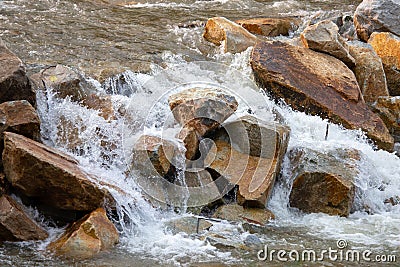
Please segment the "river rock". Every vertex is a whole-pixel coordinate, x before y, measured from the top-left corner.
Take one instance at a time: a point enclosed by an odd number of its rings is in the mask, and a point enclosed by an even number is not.
[[[0,196],[0,241],[18,241],[39,240],[43,240],[48,237],[48,233],[25,213],[22,206],[10,197],[6,195]]]
[[[201,232],[207,231],[213,224],[206,220],[206,218],[191,216],[186,216],[188,217],[184,217],[173,219],[170,221],[166,222],[166,228],[174,234],[177,234],[183,232],[189,234],[197,234]]]
[[[251,33],[259,35],[267,36],[271,37],[280,36],[278,35],[288,36],[291,31],[295,31],[298,28],[299,22],[297,19],[293,18],[253,18],[249,19],[245,19],[234,21],[240,25]]]
[[[395,97],[379,97],[377,101],[372,105],[372,109],[379,115],[386,125],[390,132],[394,138],[395,142],[400,142],[400,96]]]
[[[303,111],[309,114],[318,115],[324,118],[329,118],[332,122],[341,124],[345,127],[351,129],[361,129],[381,148],[391,151],[393,147],[393,139],[382,120],[368,108],[364,102],[354,74],[341,61],[326,54],[320,53],[301,47],[290,46],[281,42],[261,42],[254,47],[251,58],[251,64],[256,80],[270,93],[277,99],[283,99],[296,110]]]
[[[48,249],[55,252],[56,255],[75,259],[75,260],[91,258],[100,252],[105,251],[110,249],[119,242],[119,235],[117,230],[111,221],[107,217],[105,210],[101,208],[99,208],[84,217],[67,228],[61,237],[49,244]]]
[[[146,175],[155,176],[159,175],[162,176],[166,176],[171,168],[171,164],[177,153],[179,153],[176,146],[171,142],[161,138],[161,137],[149,135],[142,135],[136,142],[134,146],[133,157],[133,167],[138,170],[142,173]]]
[[[400,96],[400,38],[392,34],[388,33],[373,33],[368,41],[382,60],[382,61],[386,75],[389,93],[393,96]]]
[[[39,140],[40,134],[40,121],[37,114],[35,109],[31,105],[28,101],[24,100],[19,100],[17,101],[13,101],[7,102],[0,104],[0,153],[2,153],[4,147],[3,136],[3,132],[7,131],[17,133],[25,136],[32,139]]]
[[[354,22],[359,38],[364,41],[367,42],[370,36],[373,32],[390,32],[399,36],[400,36],[400,1],[396,0],[364,0],[357,8],[354,15]]]
[[[177,136],[178,139],[182,140],[183,143],[186,149],[185,155],[186,159],[190,159],[188,160],[194,159],[198,151],[199,147],[199,143],[200,137],[197,132],[197,131],[190,127],[183,127],[180,131]]]
[[[100,189],[89,177],[89,175],[80,169],[76,160],[69,156],[57,150],[44,145],[17,134],[8,132],[4,133],[5,146],[3,154],[3,159],[4,171],[8,180],[14,188],[25,196],[32,198],[39,202],[58,209],[64,210],[87,211],[93,210],[104,205],[106,201],[112,201],[111,195],[104,189]]]
[[[0,72],[0,103],[17,100],[27,100],[33,107],[36,103],[36,94],[32,88],[31,84],[26,74],[25,66],[21,60],[13,53],[9,50],[0,38],[0,61],[1,65]]]
[[[99,115],[108,121],[116,119],[115,112],[114,110],[111,96],[107,95],[90,94],[83,100],[82,104],[90,109],[93,109],[99,111]]]
[[[224,205],[219,207],[215,212],[213,216],[215,218],[231,221],[243,223],[244,222],[249,223],[253,223],[261,225],[264,225],[275,218],[274,214],[270,211],[266,209],[254,208],[249,208],[241,206],[237,204],[230,204],[228,205]]]
[[[257,127],[249,120],[243,119],[244,123],[248,124],[249,127],[243,131],[254,129],[254,134],[249,134],[249,140],[260,140],[256,129],[265,128],[260,131],[266,135],[261,137],[267,141],[265,146],[269,145],[275,149],[260,149],[260,145],[250,145],[253,149],[242,150],[238,144],[229,142],[225,140],[215,140],[216,152],[212,151],[207,155],[206,161],[211,163],[209,167],[211,169],[227,180],[232,185],[238,185],[237,198],[238,204],[249,207],[256,207],[265,208],[276,178],[280,171],[280,165],[284,156],[289,138],[289,129],[276,123],[276,127],[269,127],[272,125],[262,124],[260,120]],[[252,153],[257,156],[248,155]],[[218,181],[219,178],[213,177]],[[242,153],[240,150],[248,153]],[[232,128],[235,124],[230,126]]]
[[[227,19],[223,17],[215,17],[208,19],[206,24],[205,29],[203,36],[206,40],[218,46],[222,44],[224,48],[224,52],[237,53],[242,52],[251,46],[254,46],[257,41],[257,37],[252,34],[238,24]]]
[[[290,205],[308,213],[315,213],[322,212],[330,215],[349,216],[354,199],[355,190],[354,179],[358,174],[357,163],[360,158],[360,153],[356,150],[337,149],[336,151],[326,153],[322,153],[309,149],[296,147],[289,152],[289,156],[292,168],[293,180],[294,180],[290,196]]]
[[[329,20],[325,20],[309,26],[302,32],[300,36],[303,43],[305,47],[309,48],[315,51],[326,53],[333,56],[342,61],[352,69],[355,65],[355,60],[349,53],[348,47],[345,41],[339,34],[339,29],[336,24]]]
[[[236,111],[238,104],[234,96],[231,95],[220,89],[212,88],[195,88],[191,89],[188,89],[170,96],[169,96],[168,100],[170,108],[176,120],[183,126],[192,128],[197,132],[199,136],[203,136],[211,131],[215,129]]]
[[[355,75],[359,86],[363,95],[363,97],[366,103],[372,103],[377,100],[379,96],[388,96],[389,94],[387,87],[386,77],[380,57],[375,53],[374,49],[370,45],[357,41],[353,42],[349,42],[349,49],[350,53],[356,61],[356,66],[352,69]]]
[[[84,79],[81,74],[69,67],[62,65],[57,65],[48,67],[42,70],[38,73],[31,75],[31,79],[36,89],[52,88],[52,89],[56,94],[57,97],[63,99],[69,96],[71,100],[79,102],[83,100],[87,95],[86,91],[82,85],[84,83]]]

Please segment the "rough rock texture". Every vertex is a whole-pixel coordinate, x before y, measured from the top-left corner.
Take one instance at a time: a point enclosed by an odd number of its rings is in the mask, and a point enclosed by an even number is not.
[[[40,121],[37,114],[35,109],[31,105],[28,101],[24,100],[15,101],[7,102],[0,104],[0,147],[3,147],[3,137],[2,133],[6,131],[17,133],[25,136],[32,139],[39,139],[40,131]]]
[[[99,115],[104,118],[104,119],[109,121],[110,120],[116,119],[112,101],[111,96],[107,95],[104,96],[95,94],[90,94],[84,99],[82,103],[87,107],[90,109],[93,109],[99,111]]]
[[[81,85],[84,81],[83,77],[74,70],[66,66],[62,65],[56,65],[44,69],[38,73],[34,74],[30,77],[36,89],[52,88],[58,97],[63,99],[70,96],[73,101],[82,101],[87,95],[87,93]]]
[[[290,32],[295,30],[298,28],[299,22],[297,19],[293,18],[253,18],[249,19],[245,19],[234,21],[250,32],[254,34],[272,37],[279,36],[279,35],[288,36]]]
[[[361,93],[354,75],[342,62],[330,56],[304,48],[291,46],[280,42],[262,42],[255,46],[252,53],[251,64],[256,80],[277,99],[283,99],[295,109],[330,119],[332,122],[341,124],[347,128],[364,130],[369,138],[373,140],[380,149],[393,150],[393,139],[381,119],[369,109],[362,99]]]
[[[48,249],[54,251],[57,255],[78,260],[79,259],[85,259],[90,258],[102,251],[109,250],[116,244],[119,242],[119,235],[117,230],[111,221],[107,217],[105,210],[100,208],[92,212],[73,224],[65,230],[64,234],[55,241],[48,245]]]
[[[172,232],[173,234],[177,234],[183,232],[189,234],[189,235],[198,233],[203,232],[209,229],[213,224],[204,219],[201,219],[197,217],[191,216],[187,216],[189,217],[183,217],[171,220],[166,223],[167,229],[167,230]]]
[[[357,8],[354,15],[354,22],[359,38],[364,41],[368,41],[370,35],[374,32],[390,32],[400,36],[400,1],[396,0],[364,0]]]
[[[135,169],[139,170],[142,173],[148,175],[158,175],[165,176],[169,172],[173,159],[178,151],[174,144],[168,141],[156,136],[146,135],[142,135],[136,142],[134,148],[133,155],[133,159],[132,163]]]
[[[363,95],[363,97],[366,103],[372,103],[377,100],[378,96],[388,96],[389,94],[387,86],[386,78],[381,59],[375,52],[372,46],[366,44],[358,41],[353,42],[349,43],[349,49],[350,53],[356,61],[356,65],[353,69],[355,75],[359,86]]]
[[[191,160],[195,157],[198,151],[199,147],[199,143],[200,137],[197,132],[197,131],[193,129],[190,127],[183,127],[176,137],[182,141],[186,149],[185,155],[187,159]]]
[[[388,33],[373,33],[368,41],[382,60],[382,61],[386,75],[389,93],[393,96],[400,96],[400,38],[392,34]]]
[[[36,95],[25,72],[25,67],[22,61],[13,53],[5,46],[4,42],[0,39],[0,103],[17,100],[26,100],[34,106],[36,103]]]
[[[305,212],[314,213],[322,212],[332,215],[348,216],[350,214],[355,192],[354,179],[358,175],[357,162],[360,158],[360,153],[356,150],[349,150],[341,149],[325,154],[310,149],[300,148],[294,148],[289,153],[289,157],[291,161],[293,184],[290,196],[290,206],[296,207]]]
[[[400,142],[400,96],[395,97],[379,97],[377,101],[372,105],[372,109],[379,115],[386,125],[390,132],[394,138],[395,142]]]
[[[19,241],[38,240],[42,240],[48,238],[48,233],[27,215],[24,211],[20,204],[7,195],[0,196],[0,241]]]
[[[231,139],[232,144],[224,140],[215,140],[216,151],[211,151],[207,156],[206,162],[211,162],[209,167],[230,182],[230,184],[238,186],[237,197],[238,204],[251,207],[259,207],[264,208],[267,202],[276,178],[280,171],[280,164],[285,153],[289,137],[289,130],[284,126],[277,124],[271,127],[274,124],[261,124],[260,120],[257,127],[250,120],[242,119],[249,126],[244,131],[252,131],[249,139],[250,143],[256,143],[249,146],[252,150],[240,148],[240,140],[237,143],[235,139]],[[267,144],[256,145],[259,138],[260,129],[264,134],[262,137]],[[230,128],[238,126],[235,122]],[[274,149],[269,148],[265,149],[269,145]],[[242,151],[236,150],[236,148]]]
[[[345,41],[339,34],[339,29],[337,25],[333,22],[329,20],[325,20],[309,26],[302,32],[300,36],[303,43],[305,47],[309,48],[315,51],[326,53],[333,56],[342,61],[352,69],[355,65],[355,60],[349,53],[348,47]]]
[[[206,24],[205,29],[203,36],[206,40],[213,43],[218,46],[223,44],[225,52],[236,53],[241,52],[245,50],[250,46],[254,46],[257,41],[257,37],[250,33],[245,29],[239,25],[223,17],[216,17],[208,19]]]
[[[213,217],[225,220],[239,222],[243,223],[243,222],[259,224],[260,225],[264,225],[275,218],[274,214],[270,211],[266,209],[252,208],[248,208],[235,204],[230,204],[228,205],[224,205],[218,208],[214,213]]]
[[[101,189],[88,178],[89,176],[79,168],[76,160],[56,150],[17,134],[7,132],[3,134],[5,146],[3,154],[3,159],[4,171],[8,180],[12,185],[16,189],[23,194],[49,206],[63,210],[91,211],[97,208],[103,206],[106,201],[112,201],[111,197],[106,190]]]
[[[237,110],[238,104],[234,96],[227,94],[224,90],[213,88],[192,88],[194,89],[189,89],[170,96],[168,100],[170,108],[175,118],[182,126],[195,129],[199,136],[203,136],[207,133],[215,129]]]

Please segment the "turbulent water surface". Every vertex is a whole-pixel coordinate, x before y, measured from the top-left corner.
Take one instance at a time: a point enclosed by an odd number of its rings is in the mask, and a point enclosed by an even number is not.
[[[266,16],[299,16],[305,21],[342,12],[352,12],[360,1],[269,1],[235,0],[139,1],[135,2],[111,1],[21,1],[0,1],[0,37],[6,41],[11,49],[28,64],[30,70],[35,71],[38,67],[59,63],[77,67],[94,78],[104,69],[129,70],[123,73],[127,85],[123,94],[109,79],[109,87],[115,89],[112,98],[114,110],[125,110],[116,120],[107,121],[99,114],[67,99],[58,100],[50,89],[38,93],[38,111],[42,121],[42,136],[45,143],[77,157],[82,167],[125,191],[110,189],[117,201],[118,215],[114,219],[121,234],[120,244],[108,253],[104,253],[91,260],[76,262],[59,260],[45,251],[46,245],[62,231],[44,219],[33,209],[28,210],[51,232],[50,238],[43,242],[6,243],[0,246],[0,266],[129,266],[182,265],[207,266],[212,263],[235,266],[259,266],[270,265],[282,266],[280,262],[259,262],[256,253],[266,245],[272,249],[301,250],[306,248],[318,250],[336,248],[339,239],[347,242],[348,246],[359,251],[370,250],[375,254],[398,254],[400,243],[400,207],[384,203],[385,199],[400,195],[400,159],[393,154],[374,150],[360,132],[347,130],[331,124],[328,139],[324,140],[327,121],[291,110],[283,104],[277,105],[266,96],[254,97],[240,90],[259,90],[252,80],[248,60],[251,49],[235,55],[221,53],[219,49],[203,41],[201,35],[205,19],[214,16],[224,16],[230,19]],[[240,103],[239,112],[245,113],[249,104],[258,107],[253,110],[259,117],[278,109],[291,129],[289,149],[299,145],[327,153],[337,148],[356,148],[362,152],[353,214],[348,218],[316,214],[304,214],[288,207],[288,197],[291,184],[289,161],[285,158],[281,177],[274,190],[268,207],[277,217],[262,234],[257,234],[258,242],[248,243],[252,238],[243,226],[220,222],[215,224],[210,231],[227,239],[230,246],[213,246],[204,235],[173,234],[165,225],[172,219],[187,216],[185,212],[161,211],[152,207],[143,197],[133,179],[125,179],[130,147],[137,135],[146,132],[157,134],[167,126],[172,135],[176,129],[171,125],[160,126],[166,119],[169,109],[165,100],[165,93],[200,82],[224,87],[236,92]],[[332,261],[324,263],[329,266],[357,266],[358,263]],[[98,92],[105,90],[95,79],[87,79]],[[284,265],[300,266],[299,261]],[[307,265],[321,266],[321,262],[312,263]],[[111,149],[103,144],[113,144]]]

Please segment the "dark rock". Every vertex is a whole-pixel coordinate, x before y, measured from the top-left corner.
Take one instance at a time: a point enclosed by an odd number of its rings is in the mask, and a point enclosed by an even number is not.
[[[255,46],[252,53],[251,64],[256,80],[270,93],[277,99],[283,99],[295,109],[314,115],[318,115],[324,118],[329,118],[332,122],[341,124],[347,128],[364,130],[369,138],[373,140],[380,149],[393,150],[393,139],[381,119],[369,109],[362,99],[361,93],[354,75],[342,62],[333,57],[304,48],[291,46],[280,42],[262,42]]]
[[[39,240],[43,240],[48,237],[48,233],[25,213],[21,205],[7,195],[0,196],[0,241],[18,241]]]
[[[354,22],[359,38],[364,41],[367,42],[370,36],[374,32],[390,32],[399,36],[400,36],[400,2],[397,0],[364,0],[357,8],[354,15]]]
[[[0,103],[9,101],[22,100],[27,100],[31,105],[35,106],[36,102],[36,95],[34,91],[26,74],[25,66],[21,60],[5,46],[4,42],[0,38],[0,63],[2,67],[0,69]]]

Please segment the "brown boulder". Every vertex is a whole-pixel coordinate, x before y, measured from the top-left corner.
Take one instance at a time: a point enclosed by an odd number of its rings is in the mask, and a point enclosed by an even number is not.
[[[0,69],[0,103],[17,100],[26,100],[33,105],[37,104],[36,103],[36,95],[25,72],[25,67],[22,61],[13,53],[5,46],[4,42],[0,39],[0,65],[2,66]]]
[[[262,225],[264,225],[275,218],[274,214],[270,211],[266,209],[253,208],[249,208],[245,207],[235,204],[231,204],[227,205],[224,205],[218,208],[213,215],[213,217],[225,220],[243,223],[252,223]]]
[[[224,90],[213,88],[195,88],[191,89],[188,89],[173,95],[169,96],[168,100],[170,108],[175,118],[182,126],[194,129],[198,134],[199,136],[203,136],[207,133],[215,129],[237,110],[238,104],[234,96],[227,94]]]
[[[250,19],[245,19],[234,21],[240,25],[251,33],[259,35],[267,36],[271,37],[280,36],[278,35],[288,36],[290,32],[296,30],[298,26],[299,22],[297,19],[291,18],[254,18]]]
[[[332,122],[341,124],[347,128],[364,130],[369,138],[373,140],[380,149],[393,150],[393,139],[381,119],[369,109],[362,99],[361,93],[354,75],[342,62],[333,57],[304,48],[291,46],[280,42],[261,42],[254,47],[251,58],[251,64],[256,80],[277,99],[283,99],[295,109],[330,119]]]
[[[400,97],[379,97],[378,99],[372,106],[373,111],[377,113],[381,118],[386,125],[390,132],[394,138],[395,142],[400,142]]]
[[[359,86],[363,95],[363,97],[366,103],[372,103],[377,100],[379,96],[388,96],[389,94],[387,86],[385,73],[383,67],[382,62],[380,58],[375,52],[371,46],[361,42],[357,41],[349,43],[349,49],[350,53],[353,57],[355,59],[356,65],[353,69],[355,75]]]
[[[105,251],[110,249],[119,242],[119,235],[117,230],[111,221],[107,217],[105,210],[101,208],[99,208],[84,217],[67,228],[61,237],[49,244],[48,249],[54,251],[56,255],[77,260],[90,258],[102,251]]]
[[[83,100],[82,104],[90,109],[96,110],[99,111],[99,115],[108,121],[116,119],[111,96],[107,95],[104,95],[90,94]]]
[[[349,216],[354,199],[355,190],[354,179],[358,175],[357,162],[360,158],[359,152],[355,150],[349,150],[339,149],[330,153],[326,154],[303,148],[294,148],[289,153],[294,181],[290,195],[290,205],[299,209],[305,212],[314,213],[322,212],[332,215]]]
[[[39,240],[43,240],[48,237],[48,233],[27,215],[24,211],[21,205],[7,195],[0,196],[0,241],[18,241]]]
[[[251,207],[259,207],[264,208],[267,203],[277,175],[280,171],[280,165],[286,150],[289,137],[289,130],[285,127],[281,126],[277,124],[270,129],[271,125],[262,124],[258,121],[258,127],[266,129],[261,130],[265,136],[262,136],[267,142],[261,146],[273,146],[273,150],[269,149],[265,150],[272,153],[265,153],[263,148],[250,150],[249,148],[243,150],[238,143],[230,143],[224,140],[215,140],[216,150],[210,152],[207,156],[206,161],[211,163],[209,167],[211,169],[227,180],[232,185],[238,185],[237,200],[238,204]],[[250,143],[254,140],[260,140],[257,137],[257,131],[254,132],[255,139],[249,138]],[[257,156],[248,155],[253,151]],[[257,148],[256,144],[248,146]],[[244,151],[240,153],[236,148]],[[252,124],[248,120],[247,124]],[[231,142],[236,140],[232,138]],[[254,126],[253,129],[258,129]]]
[[[370,36],[374,32],[390,32],[400,36],[400,2],[397,0],[364,0],[357,8],[354,15],[354,22],[357,32],[357,34],[361,40],[367,42]]]
[[[339,29],[337,25],[333,22],[329,20],[325,20],[312,25],[308,26],[300,35],[302,41],[305,47],[314,50],[314,51],[326,53],[342,61],[352,69],[355,65],[355,60],[349,53],[348,47],[345,41],[339,34]]]
[[[391,96],[400,96],[400,38],[392,34],[388,33],[373,33],[368,41],[382,60],[387,79],[388,89]]]
[[[83,88],[82,84],[84,81],[83,77],[76,71],[66,66],[62,65],[57,65],[55,66],[51,66],[42,70],[38,73],[34,74],[30,77],[36,89],[52,88],[56,95],[58,97],[63,99],[70,96],[73,101],[81,101],[87,96],[87,92]]]
[[[245,29],[239,25],[223,17],[216,17],[208,19],[206,24],[205,29],[203,36],[206,40],[218,46],[222,44],[224,45],[224,52],[236,53],[241,52],[245,50],[250,46],[254,46],[257,41],[257,37],[250,33]]]
[[[5,146],[3,154],[3,159],[4,171],[8,180],[14,188],[24,195],[52,207],[63,210],[91,211],[97,208],[103,206],[106,201],[112,201],[111,197],[106,190],[99,188],[89,177],[89,175],[80,169],[76,160],[65,154],[57,150],[36,142],[17,134],[7,132],[3,134]]]
[[[199,147],[199,142],[200,136],[198,136],[197,131],[193,129],[190,127],[183,127],[180,131],[177,136],[178,139],[182,140],[183,143],[186,149],[185,155],[186,159],[190,159],[189,160],[193,159],[196,155],[198,151]]]

